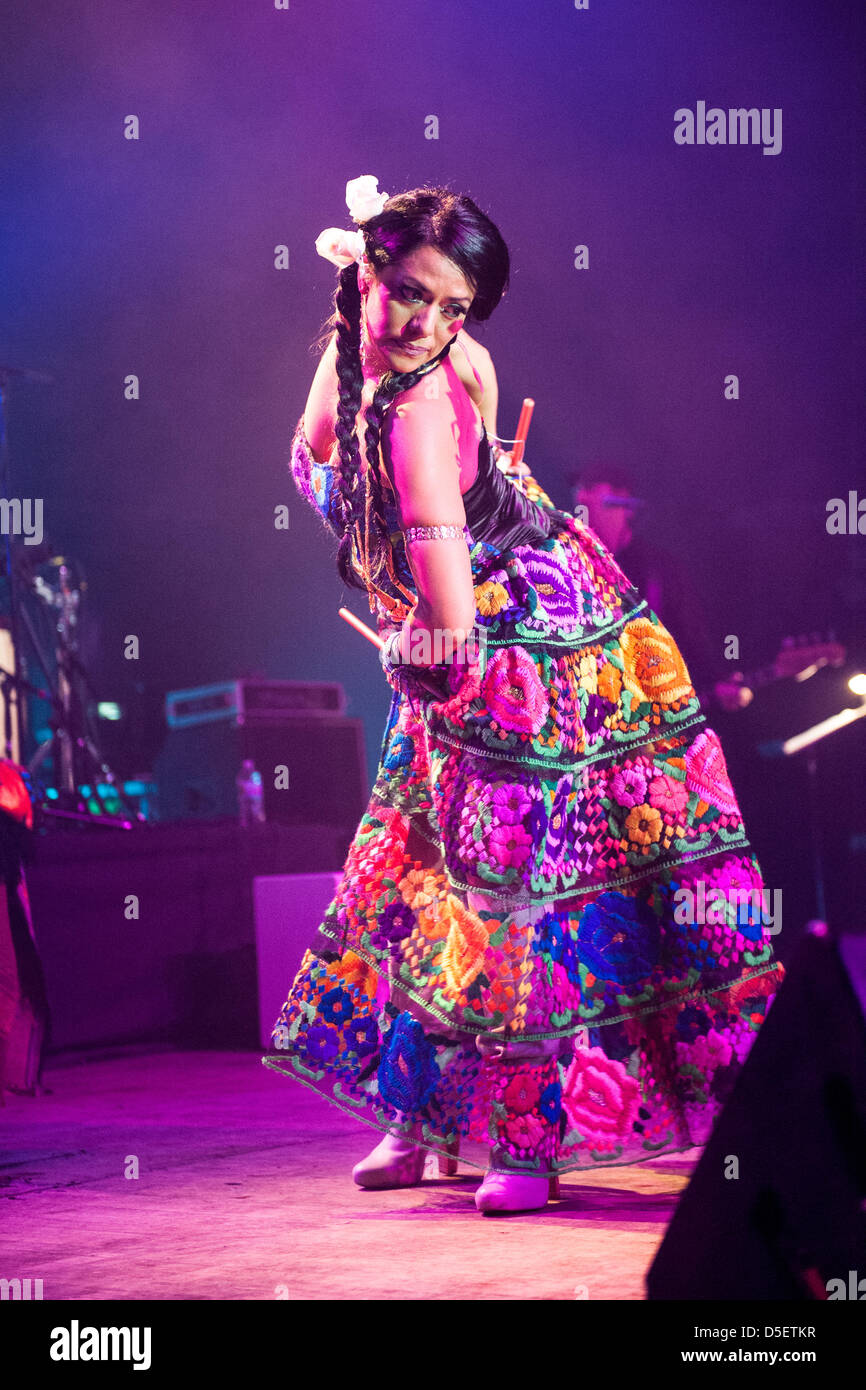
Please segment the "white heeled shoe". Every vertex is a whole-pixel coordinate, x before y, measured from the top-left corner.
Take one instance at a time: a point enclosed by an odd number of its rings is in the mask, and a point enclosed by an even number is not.
[[[486,1174],[475,1195],[476,1208],[483,1213],[496,1212],[516,1212],[542,1209],[550,1199],[557,1200],[560,1196],[559,1177],[535,1177],[523,1174],[490,1169]]]
[[[417,1129],[410,1137],[388,1132],[368,1156],[356,1164],[352,1172],[353,1179],[358,1186],[369,1189],[382,1189],[415,1186],[421,1183],[428,1150],[413,1141],[421,1136]],[[457,1171],[458,1140],[448,1147],[448,1153],[438,1155],[439,1174],[445,1176],[454,1176]]]

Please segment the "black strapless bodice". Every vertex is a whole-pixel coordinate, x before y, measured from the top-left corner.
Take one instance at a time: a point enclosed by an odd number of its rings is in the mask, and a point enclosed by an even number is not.
[[[545,540],[561,526],[568,526],[564,512],[532,502],[496,464],[485,426],[479,443],[477,476],[463,495],[466,523],[475,541],[482,540],[502,551],[516,546],[537,544]]]
[[[561,527],[568,527],[568,518],[562,511],[530,501],[497,465],[484,425],[483,432],[479,442],[477,475],[467,490],[462,494],[467,526],[474,542],[482,541],[502,551],[518,546],[540,544]]]

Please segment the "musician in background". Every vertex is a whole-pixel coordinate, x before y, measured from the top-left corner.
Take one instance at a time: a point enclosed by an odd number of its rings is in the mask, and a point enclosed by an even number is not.
[[[636,496],[633,481],[627,469],[615,462],[600,461],[576,471],[571,480],[574,507],[584,507],[586,522],[608,548],[664,624],[676,634],[702,705],[733,712],[746,707],[754,697],[740,672],[731,672],[709,639],[705,616],[695,594],[694,582],[679,559],[633,533],[633,523],[644,502]]]
[[[710,643],[704,609],[696,595],[694,579],[678,558],[642,536],[635,522],[647,503],[636,496],[632,475],[618,463],[598,462],[571,476],[573,507],[586,507],[585,520],[612,552],[653,610],[675,633],[704,709],[720,737],[737,794],[767,885],[784,890],[785,920],[792,932],[820,911],[814,856],[808,825],[812,814],[823,829],[824,881],[832,918],[843,923],[849,916],[846,883],[864,882],[863,858],[852,849],[861,820],[855,810],[860,792],[851,779],[860,759],[853,753],[860,730],[852,730],[820,747],[818,755],[822,774],[817,801],[812,809],[803,760],[763,756],[760,751],[836,712],[845,701],[844,683],[836,670],[845,659],[845,649],[832,640],[780,646],[773,662],[750,677],[762,691],[758,700],[740,672],[726,672],[724,655]],[[839,834],[830,834],[827,828],[839,822],[839,805],[844,806]],[[815,679],[803,679],[811,669],[823,668]]]

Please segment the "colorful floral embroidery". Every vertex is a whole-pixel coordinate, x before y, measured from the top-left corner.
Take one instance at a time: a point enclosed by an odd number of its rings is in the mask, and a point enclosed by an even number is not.
[[[677,644],[591,531],[572,517],[545,543],[502,552],[477,535],[470,551],[479,625],[487,638],[487,665],[456,668],[444,700],[393,693],[369,805],[354,837],[337,889],[277,1021],[266,1062],[384,1128],[418,1122],[430,1147],[444,1149],[456,1136],[494,1150],[497,1166],[549,1173],[636,1161],[705,1142],[784,977],[760,905],[761,884],[716,734],[707,728]],[[292,471],[303,494],[328,522],[335,499],[327,473],[296,439]],[[400,582],[413,583],[399,543],[393,557]]]
[[[513,647],[495,653],[489,662],[481,688],[490,710],[493,727],[529,735],[538,733],[548,715],[549,704],[546,691],[538,675],[534,662],[520,647]]]
[[[628,1075],[623,1064],[607,1056],[602,1048],[594,1047],[578,1051],[565,1077],[562,1102],[570,1127],[581,1134],[594,1150],[608,1149],[627,1140],[640,1108],[640,1087],[636,1079]]]
[[[686,755],[686,785],[690,790],[697,791],[706,802],[729,814],[739,814],[721,746],[717,737],[711,729],[698,734]]]

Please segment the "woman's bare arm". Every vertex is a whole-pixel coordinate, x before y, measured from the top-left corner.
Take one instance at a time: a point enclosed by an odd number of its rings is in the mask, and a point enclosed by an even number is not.
[[[442,524],[464,527],[466,519],[460,488],[460,450],[477,449],[477,423],[470,404],[456,392],[429,399],[423,379],[403,394],[387,417],[383,428],[382,443],[395,488],[401,528]],[[428,633],[430,662],[451,657],[451,644],[467,640],[477,614],[468,545],[462,535],[457,538],[426,538],[409,541],[405,548],[414,579],[419,601],[403,628],[402,659],[418,662],[411,636],[420,628]],[[441,658],[431,654],[441,649]],[[440,647],[435,646],[438,630]]]

